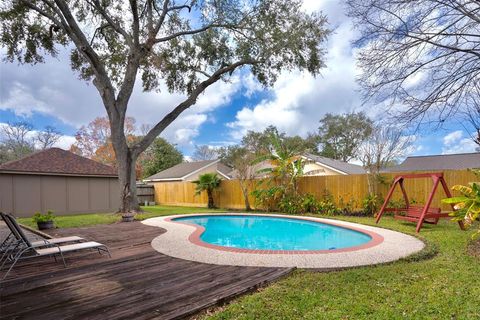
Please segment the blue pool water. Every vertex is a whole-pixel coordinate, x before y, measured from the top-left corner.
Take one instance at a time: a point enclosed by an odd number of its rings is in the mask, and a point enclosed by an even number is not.
[[[205,230],[200,237],[203,242],[221,246],[257,250],[328,250],[345,248],[364,244],[372,240],[369,235],[349,229],[322,223],[297,219],[248,215],[233,216],[227,215],[217,215],[213,216],[196,216],[176,218],[172,221],[191,223],[203,226]]]

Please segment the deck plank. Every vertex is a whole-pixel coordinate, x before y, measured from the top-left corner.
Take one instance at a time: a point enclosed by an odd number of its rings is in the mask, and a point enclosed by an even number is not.
[[[179,319],[188,317],[204,309],[229,300],[239,295],[253,290],[288,274],[293,269],[279,268],[245,267],[212,265],[183,260],[163,255],[153,250],[150,244],[151,240],[162,233],[162,229],[148,226],[135,222],[91,227],[60,230],[54,230],[51,234],[56,237],[74,235],[104,243],[109,247],[112,253],[112,259],[95,253],[74,253],[67,256],[67,268],[49,258],[25,261],[18,265],[6,281],[0,284],[0,319],[139,319]]]

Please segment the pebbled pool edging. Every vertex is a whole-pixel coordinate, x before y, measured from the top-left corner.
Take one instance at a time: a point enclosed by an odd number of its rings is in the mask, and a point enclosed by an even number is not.
[[[141,222],[148,225],[160,227],[168,231],[152,240],[152,247],[157,251],[167,255],[187,260],[223,265],[308,268],[321,269],[341,268],[384,263],[399,260],[423,249],[425,245],[422,241],[412,236],[391,230],[338,220],[310,217],[304,217],[269,214],[256,214],[240,213],[228,214],[223,213],[219,214],[194,214],[170,216],[147,219]],[[348,248],[329,250],[295,251],[267,250],[252,250],[224,247],[205,243],[199,238],[204,228],[197,225],[178,221],[171,221],[171,219],[182,217],[201,216],[211,216],[213,215],[250,215],[274,217],[297,219],[324,223],[346,228],[365,233],[372,237],[371,241],[362,245]]]

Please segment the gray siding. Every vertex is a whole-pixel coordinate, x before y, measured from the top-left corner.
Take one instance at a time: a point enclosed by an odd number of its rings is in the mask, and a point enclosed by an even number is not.
[[[113,212],[117,210],[119,206],[119,187],[117,178],[97,177],[77,177],[38,175],[4,174],[0,174],[0,210],[4,212],[11,213],[19,217],[30,217],[37,211],[45,212],[50,209],[56,214],[60,215],[67,214],[100,212]]]

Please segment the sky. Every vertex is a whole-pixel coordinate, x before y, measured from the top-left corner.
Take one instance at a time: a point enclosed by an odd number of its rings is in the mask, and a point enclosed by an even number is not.
[[[328,18],[331,27],[334,31],[328,40],[326,67],[316,79],[307,73],[293,72],[283,73],[272,88],[264,88],[246,71],[237,72],[229,83],[218,82],[206,90],[195,105],[185,112],[160,135],[180,149],[187,156],[193,152],[195,145],[223,146],[237,143],[248,130],[260,131],[272,124],[288,134],[305,136],[309,132],[317,131],[320,119],[327,113],[337,114],[355,111],[364,111],[371,116],[379,117],[375,109],[362,104],[358,86],[355,80],[359,73],[355,59],[356,49],[351,45],[356,35],[350,20],[345,14],[340,0],[304,0],[304,9],[308,11],[321,10]],[[54,58],[47,58],[46,63],[34,65],[0,62],[0,123],[27,121],[33,124],[37,131],[49,124],[55,127],[64,134],[56,146],[67,148],[74,142],[74,134],[82,125],[86,125],[96,117],[106,115],[97,91],[92,84],[81,80],[70,68],[67,51]],[[416,133],[414,146],[407,155],[418,155],[473,152],[476,148],[458,119],[453,119],[441,128],[428,128]],[[130,103],[128,113],[136,119],[137,125],[154,123],[161,120],[184,96],[177,94],[169,94],[166,90],[144,93],[137,85]]]

